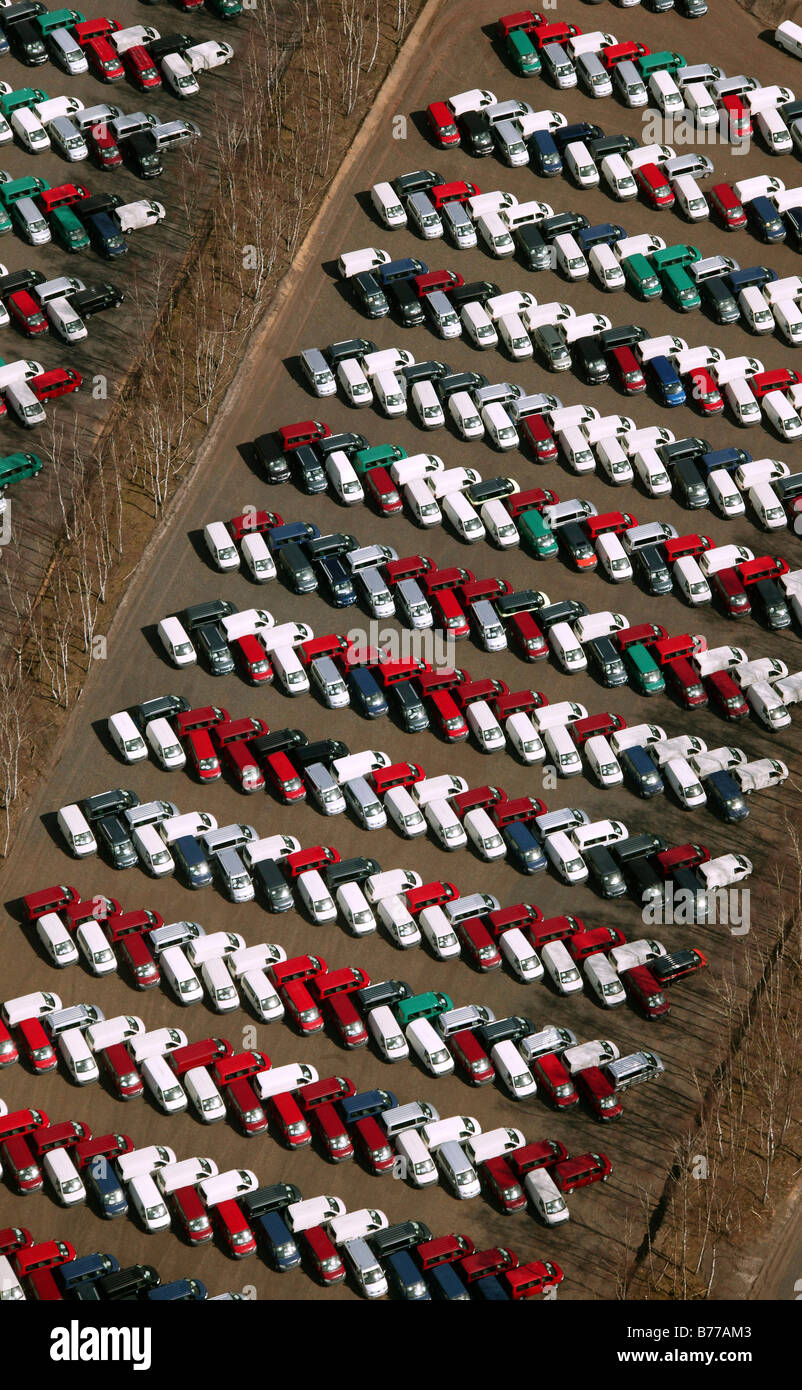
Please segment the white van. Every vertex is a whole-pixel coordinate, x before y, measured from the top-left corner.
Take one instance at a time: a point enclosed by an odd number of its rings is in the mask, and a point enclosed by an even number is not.
[[[25,1300],[26,1296],[19,1280],[13,1270],[10,1261],[6,1256],[0,1256],[0,1301],[20,1301]],[[434,1166],[432,1162],[432,1169],[434,1172]]]
[[[378,216],[385,226],[389,228],[403,227],[407,226],[407,218],[403,207],[397,195],[389,182],[380,182],[372,186],[371,193],[371,203]]]
[[[481,751],[485,753],[492,753],[502,750],[505,746],[504,732],[485,700],[471,701],[465,711],[465,717],[470,731],[473,735]]]
[[[774,319],[766,300],[760,289],[755,286],[749,286],[739,292],[738,297],[739,306],[745,323],[750,330],[757,334],[772,333],[774,328]]]
[[[556,1225],[569,1219],[570,1214],[565,1200],[547,1170],[540,1167],[527,1173],[524,1179],[524,1187],[534,1210],[546,1225]]]
[[[734,471],[734,480],[740,489],[747,490],[753,486],[787,477],[790,473],[790,468],[784,461],[768,457],[761,457],[747,462],[738,466]],[[740,558],[751,558],[744,556]]]
[[[284,1017],[284,1007],[280,997],[262,969],[256,968],[243,973],[238,982],[244,999],[258,1018],[265,1023],[277,1021]]]
[[[506,849],[502,836],[485,809],[480,807],[466,813],[463,819],[463,825],[471,842],[484,860],[491,861],[505,857]]]
[[[270,660],[275,674],[285,693],[292,696],[298,696],[309,692],[309,679],[305,669],[292,647],[275,647],[270,650]]]
[[[183,949],[178,946],[171,946],[161,952],[159,958],[159,966],[179,1003],[187,1006],[202,999],[203,993],[200,981],[188,961]]]
[[[409,1047],[402,1030],[390,1008],[386,1006],[380,1006],[369,1011],[367,1019],[368,1032],[372,1037],[380,1054],[384,1060],[391,1063],[408,1059],[409,1055]]]
[[[233,570],[239,568],[240,562],[240,557],[226,525],[222,522],[213,522],[206,525],[203,533],[206,546],[216,566],[222,571]]]
[[[189,1069],[182,1078],[187,1095],[193,1106],[197,1116],[203,1123],[213,1123],[224,1119],[226,1113],[225,1104],[207,1069],[203,1067]]]
[[[110,716],[107,724],[109,735],[116,748],[126,762],[132,763],[148,757],[147,750],[144,741],[131,716],[127,711],[120,711]]]
[[[563,942],[557,941],[548,943],[542,947],[540,954],[545,970],[560,993],[565,995],[581,992],[583,987],[579,971],[571,959]],[[563,835],[566,844],[573,850],[570,840]],[[556,837],[550,835],[546,842],[548,847],[548,841]]]
[[[450,804],[445,799],[436,799],[426,803],[424,810],[425,819],[429,828],[440,847],[449,851],[464,848],[467,844],[467,835],[462,824]]]
[[[712,593],[709,585],[696,559],[692,556],[684,556],[675,561],[672,572],[675,584],[687,603],[694,606],[707,603],[712,601]]]
[[[384,806],[388,819],[399,832],[407,838],[413,838],[426,832],[426,824],[422,813],[413,800],[406,787],[397,787],[389,790],[384,797]]]
[[[498,213],[490,212],[478,217],[476,221],[477,238],[491,255],[500,258],[513,255],[515,250],[514,243],[508,229]]]
[[[770,424],[781,437],[786,440],[792,440],[798,438],[802,435],[802,419],[781,391],[771,391],[764,396],[762,402],[763,413]]]
[[[724,384],[724,395],[737,424],[744,427],[757,424],[761,416],[760,406],[753,393],[743,378],[737,377]]]
[[[530,717],[523,710],[507,717],[504,724],[504,731],[507,742],[524,764],[532,764],[544,760],[546,755],[545,748],[538,732]]]
[[[390,254],[380,248],[369,247],[349,252],[343,252],[340,256],[337,263],[339,273],[342,278],[348,278],[360,272],[368,272],[383,264],[388,263],[391,259]]]
[[[762,482],[754,485],[748,489],[748,500],[753,513],[760,524],[765,530],[781,529],[786,527],[788,523],[785,510],[776,492],[769,482]]]
[[[541,978],[544,973],[544,968],[530,940],[521,929],[516,927],[503,931],[499,939],[499,948],[502,956],[509,966],[515,976],[523,982],[530,983]]]
[[[598,185],[600,181],[600,175],[586,145],[581,141],[572,141],[564,148],[562,156],[564,165],[578,186],[585,188]]]
[[[460,436],[467,441],[478,439],[484,435],[485,428],[476,406],[471,397],[466,391],[454,393],[448,397],[447,407],[452,420]]]
[[[757,128],[769,153],[775,155],[785,154],[792,150],[792,141],[789,129],[777,110],[771,107],[757,113],[756,123]]]
[[[544,837],[543,846],[547,856],[559,876],[569,884],[583,883],[588,877],[588,870],[572,841],[564,831],[557,831]],[[558,945],[562,943],[550,943],[541,953],[546,970],[550,969],[545,952],[553,945]]]
[[[181,1084],[163,1056],[158,1055],[144,1059],[141,1064],[140,1069],[143,1081],[159,1107],[167,1114],[177,1113],[187,1108],[187,1097]]]
[[[178,667],[189,665],[197,662],[197,654],[192,643],[179,619],[173,616],[162,619],[157,626],[157,634],[171,661]]]
[[[683,84],[682,95],[685,106],[692,115],[697,126],[701,128],[718,124],[720,114],[704,83],[702,81]]]
[[[320,1078],[316,1069],[307,1063],[291,1063],[276,1067],[270,1067],[259,1072],[253,1077],[253,1084],[259,1099],[264,1100],[283,1093],[296,1091],[305,1085],[312,1084]]]
[[[55,911],[38,917],[36,923],[36,933],[51,963],[60,969],[78,962],[78,952],[70,934]]]
[[[161,1194],[168,1195],[186,1186],[193,1186],[206,1177],[216,1176],[219,1171],[217,1164],[212,1158],[194,1156],[183,1160],[165,1164],[154,1170],[154,1181]]]
[[[477,512],[461,491],[455,490],[442,497],[442,513],[460,539],[470,544],[485,539],[486,535],[485,528]]]
[[[573,281],[589,277],[589,267],[586,259],[575,237],[569,233],[564,233],[556,236],[552,243],[555,251],[556,261],[556,267],[569,279]]]
[[[711,500],[722,515],[728,517],[744,515],[746,509],[744,499],[735,485],[729,472],[725,469],[714,469],[708,475],[705,481]]]
[[[58,995],[52,992],[36,991],[4,1002],[0,1008],[4,1022],[10,1027],[15,1027],[23,1020],[30,1018],[42,1018],[49,1013],[61,1011],[62,1007],[62,1000]]]
[[[134,1178],[146,1173],[153,1173],[160,1167],[175,1163],[177,1159],[173,1149],[165,1145],[150,1144],[120,1155],[114,1159],[114,1165],[121,1182],[127,1184]]]
[[[775,323],[782,337],[791,345],[796,346],[802,343],[802,310],[797,302],[793,298],[773,303],[772,310]]]
[[[353,505],[364,501],[364,490],[357,474],[347,454],[343,451],[333,451],[326,457],[325,466],[326,475],[337,498],[347,505]]]
[[[619,536],[614,531],[600,535],[597,539],[595,545],[596,554],[607,579],[616,583],[628,581],[633,578],[632,566],[625,552]]]
[[[395,1146],[397,1153],[404,1162],[405,1166],[404,1176],[416,1187],[426,1187],[438,1182],[437,1170],[429,1150],[417,1130],[410,1128],[398,1134],[395,1140]]]
[[[649,78],[648,89],[656,105],[663,115],[669,117],[680,114],[684,110],[685,104],[681,93],[675,82],[669,73],[665,71],[658,71]]]
[[[344,1214],[346,1210],[346,1204],[339,1197],[324,1194],[292,1203],[284,1210],[292,1232],[296,1233],[324,1223],[333,1217]],[[224,1200],[229,1193],[225,1192],[215,1200]],[[258,1179],[253,1185],[258,1185]]]
[[[619,437],[613,435],[598,440],[596,447],[596,459],[608,481],[615,486],[620,486],[634,481],[634,474],[633,467]]]
[[[601,179],[606,185],[613,197],[621,201],[637,198],[637,186],[630,170],[620,153],[604,157],[599,166]]]
[[[563,725],[555,725],[546,729],[543,734],[543,740],[546,748],[547,756],[560,777],[568,777],[578,775],[582,772],[582,765],[580,755],[567,727]]]
[[[802,57],[802,26],[787,20],[780,23],[774,31],[774,40],[778,47],[798,58]]]
[[[402,949],[407,949],[419,945],[421,940],[420,932],[404,898],[400,895],[391,895],[386,898],[381,899],[377,906],[377,916],[393,943]]]
[[[585,436],[580,428],[574,425],[569,425],[558,431],[558,439],[559,447],[570,467],[578,474],[591,472],[595,470],[596,460]]]
[[[769,681],[756,681],[748,686],[744,692],[747,701],[754,714],[765,727],[774,730],[788,727],[792,722],[791,717],[781,697]]]
[[[175,861],[153,823],[132,829],[131,834],[132,841],[143,866],[152,876],[159,877],[172,874],[175,869]]]
[[[42,123],[29,107],[22,107],[11,113],[10,124],[24,149],[33,154],[41,153],[50,148],[51,143],[48,135]]]
[[[689,174],[676,176],[672,182],[677,204],[688,221],[696,222],[710,218],[710,208],[695,179]],[[718,114],[713,106],[715,118],[718,119]]]
[[[604,787],[609,787],[619,785],[623,782],[623,772],[614,753],[607,737],[602,735],[596,735],[587,740],[583,746],[583,750],[587,762],[598,783]]]
[[[455,1068],[454,1060],[445,1044],[428,1019],[421,1018],[411,1022],[406,1029],[406,1039],[411,1049],[432,1076],[443,1076],[453,1072]]]
[[[318,870],[309,870],[300,874],[295,881],[300,899],[313,921],[321,924],[336,920],[337,908],[327,888],[322,876]]]
[[[418,925],[421,933],[437,958],[441,960],[451,959],[461,953],[460,943],[441,906],[433,906],[422,910],[418,916]]]
[[[426,527],[441,524],[443,519],[442,512],[432,493],[432,489],[425,477],[411,480],[404,485],[404,498],[415,521],[420,525]]]
[[[498,317],[496,324],[499,336],[505,348],[513,360],[522,360],[532,357],[534,352],[531,340],[521,318],[518,314],[505,314]]]
[[[127,1187],[127,1194],[147,1233],[153,1233],[170,1228],[171,1218],[162,1196],[151,1174],[147,1173],[132,1178]]]
[[[497,1074],[514,1100],[521,1100],[536,1094],[537,1087],[533,1076],[514,1043],[509,1039],[492,1047],[490,1055]]]
[[[444,426],[445,420],[443,409],[434,387],[431,381],[415,382],[410,392],[411,400],[417,413],[419,421],[425,429],[435,429]]]
[[[687,760],[681,757],[675,757],[668,760],[662,768],[662,776],[681,805],[686,809],[691,810],[703,806],[707,799],[697,775],[691,768]]]
[[[372,378],[373,387],[377,401],[387,416],[391,418],[406,414],[407,406],[405,394],[399,378],[394,373],[387,371],[376,373]]]
[[[588,985],[599,1001],[605,1007],[612,1008],[624,1003],[626,999],[626,992],[616,970],[604,952],[597,952],[584,961],[583,970]]]
[[[587,257],[590,269],[594,274],[601,288],[609,293],[624,289],[626,283],[624,273],[615,254],[610,245],[605,242],[591,248]]]
[[[97,842],[84,816],[77,804],[70,804],[59,809],[57,816],[57,822],[68,847],[74,856],[80,858],[96,853],[98,848]]]
[[[337,371],[337,381],[350,404],[356,407],[362,407],[371,405],[373,401],[373,392],[366,376],[358,362],[355,358],[348,358],[338,364]]]
[[[57,1199],[62,1206],[71,1206],[85,1201],[87,1196],[84,1184],[66,1148],[55,1148],[45,1153],[42,1160],[42,1167],[46,1176],[51,1184]]]
[[[79,1085],[85,1085],[99,1080],[99,1068],[80,1027],[66,1029],[58,1035],[57,1046],[71,1079]]]
[[[98,921],[92,919],[80,924],[76,930],[75,935],[78,947],[91,972],[98,977],[117,972],[117,960],[107,938],[102,930]]]
[[[548,631],[548,642],[555,657],[562,669],[570,673],[581,671],[587,669],[587,659],[570,626],[567,622],[559,622],[551,626]]]
[[[505,408],[499,402],[491,402],[481,408],[481,417],[491,441],[498,450],[505,451],[519,446],[519,437],[510,417]]]
[[[146,728],[146,739],[157,761],[165,770],[182,769],[186,764],[186,755],[173,729],[167,719],[162,718],[147,722]]]

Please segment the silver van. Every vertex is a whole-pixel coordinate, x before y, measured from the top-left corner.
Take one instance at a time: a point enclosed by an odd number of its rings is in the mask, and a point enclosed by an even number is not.
[[[597,53],[590,52],[579,55],[574,63],[578,81],[593,98],[600,98],[612,95],[612,83],[610,75],[603,65]]]
[[[381,1117],[381,1121],[389,1137],[393,1137],[407,1130],[419,1130],[425,1125],[439,1119],[439,1113],[435,1107],[425,1102],[414,1101],[384,1111]]]
[[[303,373],[316,396],[324,397],[336,394],[336,382],[333,374],[321,351],[316,348],[303,350],[300,354],[300,365]]]
[[[478,1196],[481,1190],[479,1179],[462,1146],[457,1141],[448,1141],[437,1148],[434,1152],[434,1159],[444,1183],[458,1199],[468,1199]]]
[[[238,849],[250,841],[258,838],[257,831],[250,825],[234,823],[205,832],[200,838],[207,853],[216,854],[225,849]]]
[[[625,1089],[630,1086],[659,1077],[664,1071],[664,1064],[657,1054],[644,1050],[627,1055],[605,1065],[604,1070],[612,1085],[618,1090]]]
[[[446,204],[441,211],[441,217],[445,231],[456,246],[463,249],[473,249],[477,244],[477,237],[474,225],[465,208],[460,202],[455,201]]]
[[[237,849],[227,848],[217,852],[214,858],[215,867],[219,878],[229,898],[235,902],[248,902],[256,896],[253,882]]]
[[[78,75],[88,71],[88,60],[75,40],[65,28],[59,28],[52,31],[47,37],[47,45],[50,56],[55,65],[70,75]]]
[[[422,192],[416,192],[411,195],[407,201],[407,212],[409,221],[420,233],[426,239],[433,239],[443,236],[443,228],[438,214],[433,204],[426,194]]]
[[[461,336],[462,328],[459,318],[453,306],[443,290],[437,290],[425,296],[425,308],[429,315],[437,332],[444,338],[455,338]]]
[[[514,120],[501,120],[494,125],[493,131],[500,155],[506,164],[512,167],[528,164],[529,160],[529,154],[519,126]]]
[[[395,604],[391,593],[385,581],[377,568],[365,568],[357,572],[356,577],[357,587],[362,589],[363,595],[372,615],[377,618],[391,617],[395,611]]]
[[[373,830],[384,828],[387,823],[387,817],[380,800],[363,776],[344,782],[342,788],[346,804],[359,824],[366,830]]]
[[[53,148],[70,162],[76,162],[88,158],[89,152],[85,139],[72,120],[65,116],[59,116],[49,122],[47,128]]]
[[[341,1248],[346,1264],[361,1292],[368,1298],[383,1297],[388,1291],[387,1280],[382,1268],[365,1239],[360,1238],[346,1241]]]
[[[51,241],[51,232],[47,222],[38,208],[31,198],[25,197],[16,200],[14,206],[14,220],[21,235],[30,245],[40,245]]]
[[[419,584],[416,579],[404,579],[396,587],[396,606],[400,617],[411,627],[415,629],[426,629],[433,626],[433,618],[431,609]],[[433,505],[438,506],[432,499]]]
[[[347,706],[351,701],[346,684],[332,657],[320,657],[311,662],[309,670],[310,684],[321,696],[328,708],[339,708]]]
[[[314,763],[305,768],[305,781],[310,798],[325,815],[335,815],[344,812],[346,808],[346,801],[342,791],[326,766],[322,763]]]

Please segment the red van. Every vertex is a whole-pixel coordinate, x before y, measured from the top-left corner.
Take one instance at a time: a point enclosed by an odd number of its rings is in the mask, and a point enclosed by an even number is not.
[[[128,1100],[142,1096],[144,1089],[144,1084],[138,1073],[130,1051],[126,1043],[122,1042],[101,1050],[98,1056],[101,1071],[105,1073],[118,1099]]]
[[[630,346],[624,346],[613,349],[610,354],[611,364],[615,381],[627,395],[638,394],[646,390],[646,380],[642,369]]]
[[[358,1048],[366,1045],[368,1041],[368,1032],[348,993],[336,993],[326,998],[325,1007],[326,1016],[331,1022],[342,1045],[350,1049]]]
[[[135,45],[125,51],[122,57],[124,67],[136,87],[143,91],[147,91],[162,85],[162,78],[150,54],[143,45]]]
[[[331,429],[327,424],[314,420],[308,420],[284,426],[278,432],[282,450],[286,452],[294,450],[304,445],[313,445],[331,436]]]
[[[664,210],[673,207],[675,200],[675,195],[665,175],[655,163],[643,165],[634,171],[635,182],[647,203],[656,210]]]
[[[467,723],[460,711],[451,693],[447,690],[439,690],[434,692],[428,697],[430,701],[435,724],[448,742],[462,741],[468,738],[469,731]]]
[[[222,775],[221,765],[207,728],[190,731],[185,737],[185,746],[190,764],[201,781],[218,780]]]
[[[490,1083],[495,1078],[495,1069],[489,1057],[479,1042],[474,1032],[468,1029],[456,1032],[448,1038],[448,1045],[456,1063],[471,1084],[478,1086]]]
[[[24,1055],[37,1074],[47,1072],[57,1067],[57,1055],[39,1018],[29,1018],[21,1021],[17,1026],[17,1032]]]
[[[704,681],[710,704],[724,717],[729,720],[739,720],[749,716],[749,707],[739,687],[727,671],[721,670],[710,674]]]
[[[324,1027],[324,1020],[306,984],[300,980],[293,980],[284,985],[281,991],[286,1010],[292,1020],[304,1035],[321,1031]]]
[[[726,615],[732,618],[742,618],[751,614],[751,604],[744,587],[735,569],[731,567],[717,571],[709,577],[710,586],[714,596],[719,602]]]
[[[105,124],[101,123],[91,129],[87,138],[90,150],[90,154],[94,156],[95,163],[102,169],[112,169],[121,167],[123,162],[121,153],[113,137]]]
[[[550,1166],[568,1157],[568,1150],[561,1141],[547,1139],[533,1142],[515,1149],[507,1156],[509,1164],[521,1178],[528,1173],[537,1169]]]
[[[179,1077],[192,1068],[210,1065],[216,1058],[233,1054],[233,1047],[227,1039],[210,1037],[176,1049],[167,1054],[167,1059],[175,1073]]]
[[[643,965],[622,972],[620,977],[628,995],[641,1013],[648,1019],[666,1018],[670,1011],[670,1005],[654,976],[647,966]]]
[[[242,1077],[227,1085],[225,1089],[229,1112],[235,1119],[242,1132],[249,1137],[266,1131],[268,1127],[267,1117],[249,1079]]]
[[[310,1144],[312,1139],[311,1132],[293,1093],[287,1092],[269,1098],[266,1103],[268,1119],[273,1121],[280,1132],[281,1137],[287,1146],[294,1149]]]
[[[264,761],[264,770],[271,787],[282,802],[289,804],[306,799],[306,791],[301,777],[285,752],[281,751],[267,755]]]
[[[190,1244],[195,1245],[205,1243],[211,1240],[213,1236],[211,1221],[196,1188],[190,1186],[176,1190],[168,1197],[168,1203],[183,1233]]]
[[[596,1117],[602,1121],[609,1121],[623,1116],[623,1106],[614,1087],[599,1067],[588,1067],[580,1071],[575,1078],[577,1089]]]
[[[68,885],[55,885],[27,895],[21,899],[29,921],[34,921],[40,916],[50,912],[57,911],[71,903],[79,900],[80,894],[76,888]]]
[[[544,416],[540,412],[523,418],[518,425],[520,435],[532,451],[537,461],[541,463],[546,463],[555,461],[558,455],[558,448],[552,432]]]
[[[488,929],[479,917],[471,917],[455,923],[454,930],[466,956],[479,971],[486,972],[500,968],[502,964],[502,957]]]
[[[216,1204],[212,1209],[214,1224],[230,1254],[236,1258],[243,1258],[256,1253],[257,1243],[253,1232],[248,1224],[240,1207],[233,1198]]]
[[[436,144],[441,148],[449,148],[460,145],[460,137],[453,114],[444,101],[436,101],[429,104],[426,111],[428,127]]]
[[[234,659],[240,672],[250,684],[257,685],[269,683],[273,680],[273,669],[264,647],[255,634],[247,634],[242,637],[233,639],[230,644]]]
[[[519,1256],[512,1250],[501,1246],[477,1251],[460,1259],[459,1266],[467,1284],[490,1275],[498,1275],[519,1265]]]
[[[381,1128],[374,1117],[370,1116],[359,1120],[352,1129],[361,1155],[372,1174],[380,1175],[393,1169],[394,1155],[386,1134]]]
[[[161,977],[159,968],[142,935],[138,933],[131,933],[115,944],[120,962],[126,966],[136,988],[143,990],[153,988],[159,985]]]
[[[328,1102],[314,1107],[311,1113],[311,1126],[322,1142],[328,1158],[333,1162],[340,1162],[352,1159],[354,1155],[354,1147],[347,1130],[334,1105]]]
[[[298,1234],[298,1240],[311,1262],[320,1280],[327,1285],[342,1281],[346,1276],[346,1271],[336,1247],[323,1226],[314,1226]]]
[[[460,1233],[453,1233],[432,1239],[418,1245],[415,1252],[419,1265],[424,1272],[444,1263],[452,1263],[474,1253],[476,1247],[470,1237]]]
[[[70,1242],[51,1240],[29,1245],[15,1252],[12,1257],[12,1265],[19,1278],[27,1277],[39,1270],[48,1270],[76,1259],[76,1251]]]
[[[549,654],[549,647],[544,635],[534,618],[531,612],[526,611],[511,615],[506,622],[508,642],[518,654],[528,661],[544,660]]]
[[[522,1187],[505,1157],[500,1156],[480,1164],[479,1176],[484,1188],[502,1209],[505,1213],[509,1214],[526,1209],[527,1199]]]
[[[548,1290],[559,1286],[564,1280],[564,1271],[554,1261],[534,1261],[503,1272],[502,1281],[509,1290],[513,1301],[538,1296]]]
[[[71,369],[61,368],[56,368],[41,373],[29,379],[28,385],[40,401],[47,401],[80,390],[83,380],[81,374]]]
[[[42,1189],[44,1180],[40,1169],[36,1163],[32,1149],[25,1135],[17,1134],[0,1143],[0,1156],[3,1168],[19,1191],[24,1195]]]
[[[556,1185],[564,1194],[597,1181],[607,1181],[613,1170],[611,1162],[605,1154],[587,1153],[572,1157],[554,1165],[549,1171]]]
[[[579,1096],[571,1077],[559,1057],[554,1052],[534,1059],[529,1064],[530,1070],[534,1076],[540,1095],[558,1109],[566,1109],[578,1104]]]

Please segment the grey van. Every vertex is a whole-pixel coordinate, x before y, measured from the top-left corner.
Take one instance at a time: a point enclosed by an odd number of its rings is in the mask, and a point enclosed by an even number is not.
[[[72,120],[64,115],[53,119],[48,124],[47,129],[53,147],[69,161],[74,162],[87,158],[89,153],[85,139]]]
[[[330,657],[322,657],[314,660],[310,665],[309,671],[311,683],[320,694],[329,708],[340,708],[349,704],[350,699],[345,681],[334,660]]]
[[[395,591],[396,610],[401,618],[409,624],[412,628],[421,629],[429,628],[434,624],[431,609],[417,580],[413,579],[406,579],[399,582]]]
[[[643,1050],[625,1056],[605,1065],[604,1071],[612,1085],[618,1090],[660,1077],[664,1071],[664,1064],[657,1054],[650,1051]]]
[[[99,843],[105,849],[110,860],[115,868],[122,869],[137,866],[138,857],[129,833],[119,818],[113,815],[97,820],[94,830]]]
[[[88,63],[85,55],[75,40],[69,33],[66,28],[59,28],[52,31],[46,38],[46,45],[51,58],[55,65],[71,75],[77,75],[88,71]]]
[[[168,817],[178,816],[179,811],[175,803],[159,800],[155,800],[135,805],[124,812],[127,823],[131,829],[139,828],[145,825],[156,825]]]
[[[338,814],[346,810],[346,801],[342,790],[325,765],[321,763],[313,763],[304,769],[304,778],[309,796],[326,815]]]
[[[258,838],[256,829],[250,825],[238,823],[233,823],[208,832],[201,836],[202,843],[209,854],[218,854],[223,850],[231,848],[238,849],[249,841]]]
[[[294,906],[293,895],[276,861],[271,859],[258,861],[250,867],[250,874],[256,892],[270,911],[275,913],[287,911]]]
[[[513,120],[502,120],[494,125],[493,132],[500,154],[505,163],[513,167],[529,163],[529,154],[519,125]]]
[[[387,1280],[377,1259],[364,1239],[353,1239],[342,1245],[342,1251],[347,1265],[361,1292],[370,1298],[383,1296],[388,1290]]]
[[[46,220],[32,198],[24,197],[14,201],[11,211],[12,219],[21,235],[31,245],[45,244],[51,240],[51,232]]]
[[[460,1144],[454,1141],[449,1141],[434,1149],[434,1159],[444,1183],[458,1198],[465,1199],[479,1195],[480,1185],[476,1172]]]
[[[381,802],[364,777],[359,777],[343,783],[342,789],[346,804],[359,824],[366,830],[383,828],[387,823],[387,817]]]
[[[445,231],[456,246],[469,249],[477,245],[476,232],[472,221],[461,203],[454,201],[445,205],[442,209],[441,216]]]
[[[385,581],[377,569],[367,568],[357,571],[355,578],[357,588],[362,590],[362,595],[372,615],[377,618],[391,617],[395,611],[395,604],[391,593]]]
[[[229,898],[235,902],[251,901],[255,895],[253,882],[238,851],[234,849],[224,849],[217,853],[214,860],[219,879]]]
[[[531,334],[534,345],[540,352],[548,367],[554,371],[570,370],[572,364],[569,350],[566,344],[563,330],[556,325],[544,324],[533,329]]]
[[[409,220],[425,239],[431,239],[442,234],[442,225],[437,212],[432,202],[425,193],[415,192],[408,199],[406,208]]]
[[[151,132],[158,148],[184,143],[200,136],[202,131],[196,124],[187,120],[180,119],[162,123],[158,123],[151,126]]]
[[[597,98],[612,95],[612,82],[609,74],[596,53],[589,52],[578,56],[575,65],[578,80],[588,93]]]

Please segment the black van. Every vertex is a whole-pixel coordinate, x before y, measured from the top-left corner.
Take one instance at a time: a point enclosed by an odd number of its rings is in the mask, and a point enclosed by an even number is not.
[[[390,707],[406,732],[421,732],[431,725],[425,706],[412,681],[408,680],[396,683],[388,688],[387,694]]]
[[[364,312],[369,318],[380,318],[386,316],[389,312],[389,304],[386,296],[376,277],[370,272],[360,272],[349,279],[352,293],[356,306]]]
[[[318,580],[305,552],[297,542],[292,541],[281,546],[274,552],[277,569],[285,582],[292,591],[299,594],[314,591],[318,586]]]
[[[313,495],[327,491],[327,479],[319,458],[314,449],[309,445],[302,445],[290,453],[290,464],[296,475],[296,481],[303,491],[309,495]]]
[[[772,631],[791,627],[792,617],[782,591],[774,579],[767,578],[751,584],[748,590],[754,616]]]
[[[582,857],[588,869],[590,881],[604,898],[616,898],[626,895],[627,886],[621,870],[615,862],[609,849],[604,846],[594,846],[583,850]]]
[[[630,893],[636,902],[643,905],[663,898],[665,881],[645,856],[640,856],[623,862],[623,872],[625,881]]]
[[[587,641],[583,646],[590,668],[604,686],[611,688],[626,684],[628,677],[620,655],[609,635]]]
[[[250,866],[249,871],[256,893],[271,912],[277,913],[289,910],[294,906],[293,895],[276,861],[271,859],[263,859]]]
[[[159,147],[151,131],[136,132],[122,142],[122,153],[128,160],[134,173],[145,180],[162,176],[163,168]]]
[[[107,856],[114,867],[120,869],[137,866],[138,857],[129,833],[118,816],[112,815],[101,818],[95,823],[95,833],[99,844],[106,852]]]
[[[155,1267],[148,1265],[136,1264],[103,1276],[97,1282],[102,1296],[110,1300],[127,1299],[135,1298],[160,1284],[160,1276]]]
[[[514,229],[513,238],[521,261],[526,268],[532,270],[549,269],[551,262],[551,249],[534,223],[523,223]]]
[[[388,287],[391,304],[401,322],[405,326],[416,326],[424,322],[424,313],[421,301],[409,281],[404,279],[393,282]]]
[[[671,574],[658,546],[652,545],[636,549],[630,556],[635,577],[639,580],[647,593],[657,596],[671,592],[673,585]]]

